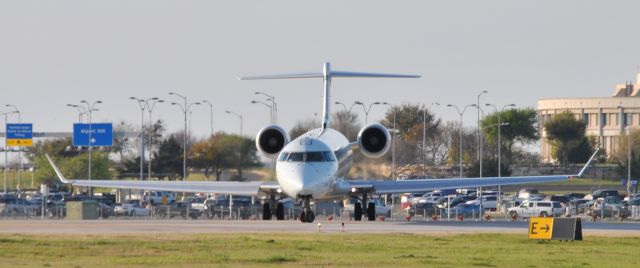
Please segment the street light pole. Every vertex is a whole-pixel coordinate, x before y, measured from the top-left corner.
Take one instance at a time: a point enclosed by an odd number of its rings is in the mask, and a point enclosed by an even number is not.
[[[463,129],[463,115],[467,108],[473,106],[473,104],[469,105],[466,105],[462,111],[461,112],[457,105],[449,104],[447,104],[447,107],[451,107],[455,108],[460,117],[459,141],[459,145],[460,149],[459,150],[459,164],[460,178],[464,177],[463,176],[463,168],[462,164],[463,158],[462,133]]]
[[[144,168],[144,147],[145,149],[144,142],[144,128],[143,130],[144,122],[144,111],[146,107],[144,104],[144,101],[135,97],[131,97],[128,99],[134,100],[137,102],[141,111],[141,121],[140,140],[140,169],[139,180],[142,181],[144,176],[143,172]]]
[[[202,103],[207,103],[210,108],[210,134],[212,137],[214,133],[213,126],[213,104],[207,100],[203,100]]]
[[[501,126],[503,125],[501,120],[501,116],[504,111],[505,108],[510,107],[514,107],[517,105],[513,104],[507,104],[502,107],[502,108],[498,114],[498,165],[498,177],[501,177],[501,146],[502,148],[501,139]],[[492,104],[486,102],[485,106],[490,106],[494,108],[495,112],[499,112],[496,106]]]
[[[151,168],[152,164],[152,154],[153,138],[152,133],[153,135],[152,116],[152,112],[154,108],[157,103],[162,103],[165,101],[160,99],[156,97],[153,98],[149,99],[146,102],[147,107],[149,112],[149,125],[148,146],[149,148],[148,153],[149,151],[148,169],[147,180],[150,181],[152,172]]]
[[[244,135],[243,134],[243,116],[240,114],[236,113],[232,111],[227,110],[225,111],[227,114],[231,114],[234,115],[239,118],[240,122],[240,136]]]
[[[20,188],[21,186],[21,172],[23,168],[22,153],[22,146],[18,146],[18,159],[19,163],[18,176],[18,183],[17,187]],[[17,113],[18,115],[18,123],[21,123],[21,113],[18,108],[15,105],[7,104],[6,103],[5,107],[9,107],[14,109],[14,113]],[[6,136],[6,131],[5,134]]]
[[[354,104],[356,105],[360,105],[362,106],[365,113],[365,125],[369,124],[368,123],[368,115],[373,105],[379,105],[383,103],[379,102],[374,102],[369,105],[368,110],[365,105],[365,104],[359,101],[355,101]]]
[[[92,102],[94,103],[89,104],[89,102],[85,100],[81,100],[80,102],[85,104],[87,107],[87,111],[89,115],[89,131],[88,150],[89,154],[88,165],[88,180],[92,180],[92,149],[93,145],[92,136],[92,112],[95,111],[95,106],[102,103],[103,102],[99,100]],[[89,194],[92,195],[92,189],[93,188],[89,187]]]
[[[271,102],[271,108],[272,106],[271,112],[272,116],[271,117],[272,124],[276,124],[277,122],[277,105],[275,101],[275,97],[269,94],[263,92],[257,91],[255,91],[254,94],[259,95],[263,95],[269,98],[266,100],[270,100]]]
[[[392,151],[392,179],[394,180],[396,179],[395,168],[395,149],[396,131],[397,133],[396,124],[396,115],[394,107],[389,103],[385,102],[381,104],[389,106],[393,114],[393,124],[392,143],[391,147]]]
[[[628,122],[628,118],[625,118],[627,122],[623,128],[626,127],[627,139],[627,148],[628,146],[627,155],[628,160],[627,166],[628,164],[627,173],[627,186],[626,184],[627,192],[627,193],[630,199],[631,195],[631,190],[632,186],[631,179],[631,132],[630,125]],[[621,110],[621,114],[625,114],[622,112],[624,111],[624,107],[620,106],[616,107]]]
[[[482,111],[478,110],[477,117],[477,125],[478,131],[477,129],[478,135],[477,141],[478,143],[477,148],[480,148],[477,155],[478,156],[478,160],[480,161],[482,160],[480,160],[482,156],[481,153],[481,141],[482,143],[481,136],[481,130],[480,119],[481,121],[480,112]],[[482,92],[477,95],[477,103],[475,107],[479,107],[477,108],[480,109],[480,97],[484,94],[489,92],[487,90],[483,90]]]
[[[196,102],[189,104],[187,104],[187,97],[184,96],[174,92],[169,92],[169,95],[174,95],[184,100],[184,105],[174,102],[170,103],[173,105],[179,106],[181,109],[184,115],[184,119],[183,150],[183,180],[186,180],[187,176],[187,150],[188,152],[187,143],[187,114],[190,109],[193,105],[200,105],[201,103],[200,102]]]
[[[271,124],[275,124],[274,119],[274,109],[273,105],[268,104],[262,101],[252,100],[251,103],[254,104],[261,104],[269,108],[271,113],[270,122]]]
[[[428,107],[428,108],[423,111],[423,126],[422,145],[423,167],[423,177],[426,178],[426,114],[429,109],[434,105],[438,106],[441,105],[437,102],[432,102]]]
[[[8,156],[8,151],[6,145],[6,135],[7,131],[6,127],[7,123],[7,118],[8,114],[11,114],[16,112],[14,111],[9,111],[11,112],[6,112],[0,113],[0,115],[2,115],[4,116],[5,126],[5,138],[4,157],[4,177],[3,184],[4,194],[8,193],[7,192],[7,170],[8,160],[7,162]]]

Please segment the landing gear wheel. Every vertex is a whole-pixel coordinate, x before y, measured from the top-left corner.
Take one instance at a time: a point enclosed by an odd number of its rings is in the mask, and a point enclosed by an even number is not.
[[[355,203],[354,206],[354,220],[357,221],[361,221],[363,212],[362,207],[363,206],[359,203]]]
[[[284,220],[284,207],[282,203],[278,203],[276,207],[276,216],[277,220]]]
[[[271,208],[269,203],[265,203],[264,205],[263,203],[263,220],[271,220],[272,215],[271,214]]]
[[[375,203],[372,202],[368,204],[367,209],[367,216],[369,221],[375,221],[376,212],[375,209]]]
[[[304,223],[312,223],[315,219],[315,217],[314,212],[309,209],[308,211],[303,211],[300,216],[300,221]]]
[[[313,211],[309,211],[306,216],[306,221],[307,223],[311,223],[315,220],[315,216]]]

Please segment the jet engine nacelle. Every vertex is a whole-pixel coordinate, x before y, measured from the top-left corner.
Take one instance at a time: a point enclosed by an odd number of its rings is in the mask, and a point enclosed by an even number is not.
[[[280,152],[284,147],[290,140],[288,133],[281,127],[277,125],[271,125],[261,129],[258,133],[256,137],[256,146],[258,151],[267,157],[273,159],[277,157]]]
[[[389,149],[391,141],[391,137],[389,131],[383,126],[379,124],[371,124],[361,129],[358,135],[357,139],[357,143],[360,151],[366,156],[372,158],[378,158],[384,155]]]

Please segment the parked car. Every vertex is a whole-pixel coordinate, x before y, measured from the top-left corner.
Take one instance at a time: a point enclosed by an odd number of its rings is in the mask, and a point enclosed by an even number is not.
[[[446,210],[446,212],[449,216],[450,217],[457,217],[461,216],[466,217],[477,217],[481,215],[480,210],[480,206],[478,205],[472,204],[463,203],[456,205],[456,206]]]
[[[525,218],[534,217],[546,217],[548,216],[557,217],[561,216],[564,212],[564,210],[559,202],[553,201],[535,201],[525,200],[520,206],[514,207],[508,209],[508,213],[513,217],[521,217]]]
[[[381,200],[376,198],[377,199],[372,199],[368,200],[369,203],[373,202],[375,204],[375,208],[376,216],[385,216],[390,217],[391,215],[391,208],[386,206]],[[345,213],[346,211],[350,217],[352,217],[354,212],[354,203],[358,203],[362,202],[358,199],[354,198],[350,198],[343,203]],[[366,212],[363,208],[363,215],[366,215]]]
[[[209,199],[205,201],[207,208],[206,214],[208,218],[223,218],[228,217],[231,219],[248,219],[253,215],[254,211],[256,212],[263,206],[255,206],[256,210],[255,211],[253,205],[250,198],[242,197],[236,198],[234,195],[233,202],[230,209],[230,202],[229,198],[223,199],[217,199],[213,200]]]
[[[582,193],[580,193],[570,192],[566,194],[571,200],[581,199],[585,199],[584,198],[586,194]]]
[[[147,191],[149,192],[144,192],[143,197],[144,202],[148,202],[153,205],[167,205],[172,204],[176,201],[174,193],[170,192],[154,191]]]
[[[10,195],[4,195],[0,200],[0,210],[4,215],[19,216],[33,216],[40,215],[40,209],[41,205],[33,203],[23,198],[18,198],[14,196]]]
[[[401,205],[403,209],[412,205],[413,204],[412,202],[414,198],[420,198],[425,193],[406,193],[402,195],[401,200]]]
[[[436,204],[432,202],[427,202],[425,203],[419,203],[412,206],[406,208],[406,211],[409,216],[413,217],[417,215],[425,216],[430,217],[436,214],[437,210],[438,209]]]
[[[483,210],[496,210],[497,206],[497,196],[493,195],[494,196],[483,196],[480,198],[474,200],[468,201],[467,200],[466,204],[478,205],[479,207],[482,199],[482,206]]]
[[[199,218],[203,213],[203,211],[198,209],[192,209],[191,203],[187,202],[176,202],[172,205],[160,206],[155,207],[154,214],[161,218],[173,218],[179,216],[185,219],[188,217],[195,219]]]
[[[546,196],[545,200],[552,201],[556,201],[562,203],[560,204],[565,204],[565,205],[570,203],[571,199],[568,195],[561,194],[559,195],[555,194],[557,195]]]
[[[631,214],[629,210],[618,197],[610,198],[613,196],[609,196],[606,198],[599,198],[593,202],[588,211],[587,215],[594,217],[627,217]]]
[[[121,215],[128,216],[144,216],[149,215],[149,213],[148,209],[141,206],[139,200],[129,200],[125,203],[123,203],[119,205],[117,203],[114,209],[114,214],[117,216]]]
[[[619,196],[619,192],[617,190],[613,189],[600,189],[602,190],[597,190],[588,195],[585,196],[585,199],[595,200],[599,198],[603,198],[609,196]]]

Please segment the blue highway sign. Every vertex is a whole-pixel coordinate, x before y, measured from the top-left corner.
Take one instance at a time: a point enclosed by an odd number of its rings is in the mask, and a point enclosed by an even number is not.
[[[89,146],[89,134],[91,128],[91,146],[112,146],[113,142],[113,129],[111,123],[101,123],[83,124],[78,123],[74,124],[73,139],[73,146]]]
[[[6,126],[6,146],[32,146],[33,130],[33,125],[30,123],[7,123]]]

